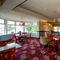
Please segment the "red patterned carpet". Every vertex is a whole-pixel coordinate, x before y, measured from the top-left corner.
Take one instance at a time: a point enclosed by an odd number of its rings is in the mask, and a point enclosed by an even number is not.
[[[14,59],[19,60],[60,60],[60,51],[56,52],[55,52],[52,50],[41,49],[41,45],[39,39],[31,39],[31,42],[30,43],[26,43],[22,44],[24,43],[18,43],[23,46],[22,47],[16,50],[16,58]]]

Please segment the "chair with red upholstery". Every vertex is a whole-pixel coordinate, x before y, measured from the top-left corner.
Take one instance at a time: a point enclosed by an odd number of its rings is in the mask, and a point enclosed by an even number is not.
[[[16,35],[14,34],[12,34],[12,41],[15,42],[16,42]]]
[[[52,41],[53,40],[53,36],[55,36],[51,33],[46,35],[48,35],[48,37],[47,37],[49,41]]]
[[[0,41],[0,47],[5,46],[7,42],[6,43],[6,39],[5,41]]]
[[[3,51],[0,51],[0,60],[15,60],[15,48],[11,48]]]
[[[53,40],[48,42],[50,43],[48,44],[50,48],[53,47],[55,49],[53,50],[57,52],[58,51],[58,47],[59,43],[58,44],[59,40],[59,35],[55,34],[56,35],[52,36]]]

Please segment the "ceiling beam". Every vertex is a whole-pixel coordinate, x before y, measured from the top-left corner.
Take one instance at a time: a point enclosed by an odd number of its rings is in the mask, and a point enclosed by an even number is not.
[[[0,5],[1,7],[6,0],[0,0]]]
[[[25,7],[19,6],[20,7],[32,12],[33,12],[40,15],[52,20],[53,18],[47,16],[41,13],[39,13],[35,11],[29,9]]]
[[[13,8],[14,9],[21,5],[27,1],[29,0],[24,0],[24,1],[20,3],[20,4]]]

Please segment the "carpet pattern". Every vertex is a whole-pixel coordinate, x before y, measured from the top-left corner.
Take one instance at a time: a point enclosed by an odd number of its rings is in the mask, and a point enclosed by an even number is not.
[[[23,46],[22,47],[16,50],[16,56],[15,60],[60,60],[60,51],[56,52],[54,52],[54,51],[50,49],[51,50],[46,50],[45,48],[43,49],[42,50],[41,45],[39,39],[31,39],[31,42],[30,43],[26,43],[22,44],[24,43],[18,43]]]

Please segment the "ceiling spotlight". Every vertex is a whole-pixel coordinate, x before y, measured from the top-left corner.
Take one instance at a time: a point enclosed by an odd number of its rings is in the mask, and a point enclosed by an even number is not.
[[[24,0],[27,1],[29,0]]]
[[[46,10],[46,7],[43,9]]]
[[[57,13],[57,11],[54,11],[54,13]]]
[[[32,7],[32,9],[33,9],[33,8]]]

